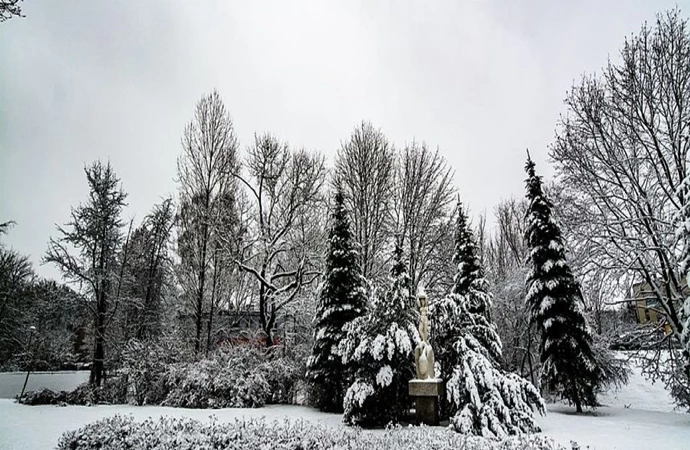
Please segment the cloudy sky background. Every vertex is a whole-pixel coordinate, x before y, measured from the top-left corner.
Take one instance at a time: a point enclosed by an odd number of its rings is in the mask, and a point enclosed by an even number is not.
[[[23,4],[25,16],[0,24],[0,221],[15,220],[17,225],[3,241],[18,251],[30,255],[40,276],[57,276],[56,268],[38,265],[56,225],[67,222],[71,206],[86,199],[87,189],[83,166],[96,159],[110,160],[129,195],[125,219],[141,220],[154,203],[176,191],[174,176],[182,131],[199,97],[217,87],[231,113],[243,149],[257,132],[270,131],[294,146],[323,151],[330,159],[358,122],[370,120],[399,147],[415,138],[439,149],[455,170],[455,184],[474,215],[489,212],[504,198],[523,195],[525,148],[529,147],[541,173],[550,178],[547,153],[568,87],[584,73],[598,72],[610,57],[615,59],[625,37],[638,32],[644,21],[653,21],[656,13],[677,5],[689,16],[689,2],[636,0],[560,2],[546,1],[269,1],[78,1],[26,0]]]

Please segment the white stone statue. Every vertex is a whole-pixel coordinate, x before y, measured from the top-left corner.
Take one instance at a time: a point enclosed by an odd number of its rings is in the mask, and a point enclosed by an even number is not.
[[[420,309],[420,320],[419,331],[422,341],[415,349],[416,376],[418,380],[435,379],[435,363],[433,350],[428,342],[428,319],[427,312],[428,308],[427,297],[421,285],[418,292],[418,305]]]

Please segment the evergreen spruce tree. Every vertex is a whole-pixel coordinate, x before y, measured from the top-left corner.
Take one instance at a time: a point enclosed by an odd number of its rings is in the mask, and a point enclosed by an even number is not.
[[[462,302],[471,312],[483,315],[490,321],[490,314],[491,298],[488,292],[488,284],[484,276],[484,272],[479,260],[477,248],[472,230],[469,226],[466,211],[458,198],[458,216],[456,222],[454,253],[452,260],[456,268],[453,287],[451,293],[458,295],[450,298]],[[462,331],[462,323],[455,321],[441,321],[437,320],[431,328],[431,337],[436,359],[441,369],[441,377],[447,383],[451,376],[456,362],[454,356],[454,340]],[[500,364],[501,358],[500,345],[497,351],[487,353],[494,363]],[[441,412],[444,417],[452,410],[452,406],[444,404]],[[438,308],[434,309],[434,302],[431,300],[431,308],[438,313]],[[493,348],[491,344],[486,348]]]
[[[342,412],[343,398],[347,386],[348,372],[347,366],[342,364],[340,356],[335,353],[336,347],[345,335],[344,327],[351,321],[365,312],[366,306],[366,296],[365,281],[361,273],[358,261],[358,253],[355,249],[345,208],[343,193],[339,188],[336,193],[331,228],[329,232],[329,247],[327,252],[325,280],[320,289],[318,304],[314,322],[314,342],[311,356],[307,362],[308,377],[314,385],[314,404],[323,411]]]
[[[539,428],[534,419],[534,410],[543,414],[546,409],[537,389],[526,380],[515,374],[505,372],[501,369],[502,349],[500,339],[490,317],[491,298],[478,256],[473,234],[468,225],[464,210],[459,204],[454,261],[457,267],[454,286],[450,294],[443,299],[430,303],[431,330],[434,336],[435,350],[441,362],[443,377],[446,382],[447,402],[445,406],[453,428],[460,433],[493,437],[536,432]]]
[[[379,426],[399,422],[406,414],[410,406],[410,400],[408,394],[408,381],[415,377],[413,350],[420,342],[417,324],[419,317],[415,299],[411,293],[411,281],[403,260],[403,251],[398,243],[394,255],[395,261],[391,271],[391,284],[383,298],[375,297],[371,311],[366,315],[353,320],[346,328],[348,333],[338,348],[344,364],[355,366],[354,380],[346,392],[344,403],[344,418],[347,423],[368,426]]]
[[[565,251],[560,230],[551,215],[552,205],[543,192],[541,178],[535,174],[535,164],[528,156],[526,170],[528,177],[526,181],[528,203],[526,239],[531,251],[532,268],[528,276],[526,302],[530,311],[531,319],[541,333],[540,358],[542,364],[541,381],[549,390],[575,404],[577,412],[582,412],[582,405],[596,406],[596,393],[603,381],[592,346],[592,335],[582,310],[583,302],[581,291],[565,259]]]
[[[490,316],[490,300],[488,284],[484,276],[484,270],[480,263],[476,244],[473,233],[468,223],[466,213],[460,200],[458,200],[458,216],[456,228],[455,243],[455,249],[453,261],[457,268],[457,272],[454,278],[454,283],[453,293],[461,295],[466,295],[471,294],[474,303],[469,308],[474,312]]]

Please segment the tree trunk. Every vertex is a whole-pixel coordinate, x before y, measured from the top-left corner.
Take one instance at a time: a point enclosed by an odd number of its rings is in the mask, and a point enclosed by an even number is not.
[[[104,376],[104,347],[105,333],[106,311],[106,301],[104,292],[100,292],[97,301],[97,307],[95,324],[94,347],[92,366],[90,376],[90,384],[97,386],[101,386]]]
[[[206,354],[207,358],[209,353],[211,345],[211,339],[213,322],[213,318],[215,310],[216,292],[217,285],[218,267],[218,250],[216,245],[213,251],[214,265],[213,272],[213,276],[211,296],[211,300],[209,314],[209,318],[207,324],[207,333]]]
[[[202,317],[203,309],[203,299],[206,275],[206,261],[208,248],[209,234],[208,224],[204,223],[202,226],[202,239],[203,239],[198,277],[198,287],[196,307],[196,323],[195,346],[195,353],[198,354],[201,349]],[[209,196],[207,192],[206,196],[205,211],[208,211],[209,200]]]
[[[264,330],[266,335],[266,347],[269,348],[274,346],[273,327],[274,329],[276,318],[275,313],[272,308],[268,315],[268,319],[266,329]]]
[[[582,413],[583,411],[578,391],[574,383],[572,388],[573,400],[574,404],[575,402],[576,409],[576,413]]]

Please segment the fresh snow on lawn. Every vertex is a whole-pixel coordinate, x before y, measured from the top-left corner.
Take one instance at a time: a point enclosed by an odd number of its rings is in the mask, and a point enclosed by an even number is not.
[[[63,431],[76,429],[90,422],[115,414],[130,415],[140,421],[148,417],[157,418],[163,416],[188,417],[204,421],[211,415],[215,415],[219,421],[229,421],[238,417],[264,417],[269,420],[302,419],[327,426],[344,426],[340,415],[323,413],[310,408],[298,406],[268,406],[257,409],[198,410],[149,406],[140,407],[121,405],[88,407],[84,406],[29,406],[17,404],[11,400],[0,399],[0,450],[53,449]],[[605,407],[597,409],[594,413],[575,415],[572,408],[552,404],[548,415],[538,419],[545,433],[569,448],[571,439],[577,441],[583,450],[587,448],[599,450],[618,449],[624,450],[647,449],[681,450],[690,448],[690,415]]]
[[[0,399],[0,450],[25,450],[54,449],[63,432],[77,429],[88,423],[116,414],[133,416],[135,420],[142,421],[149,417],[156,419],[163,416],[176,417],[187,417],[203,421],[207,421],[212,414],[220,421],[230,421],[238,417],[251,418],[264,417],[269,420],[299,419],[328,426],[342,426],[342,415],[322,413],[309,407],[281,405],[271,405],[261,408],[233,408],[212,410],[149,406],[112,405],[86,406],[30,406],[18,404],[12,400]]]
[[[548,415],[537,419],[544,432],[569,449],[571,440],[578,442],[581,449],[600,450],[648,450],[652,449],[675,450],[690,450],[690,415],[675,411],[671,397],[660,383],[652,384],[643,378],[639,370],[635,368],[628,385],[619,390],[601,395],[600,400],[604,406],[580,415],[574,414],[574,408],[562,405],[549,405]],[[326,426],[342,426],[342,415],[322,413],[311,408],[298,406],[268,406],[257,409],[234,409],[206,410],[148,406],[141,407],[122,405],[88,407],[82,406],[28,406],[17,404],[8,399],[0,399],[0,450],[32,450],[53,449],[64,430],[73,430],[96,420],[117,414],[130,415],[140,421],[150,417],[156,419],[161,416],[188,417],[203,421],[214,415],[221,421],[230,421],[239,417],[252,418],[264,417],[268,420],[301,419]]]
[[[582,450],[588,449],[599,450],[686,450],[690,449],[690,415],[685,414],[603,407],[579,415],[575,414],[574,408],[557,405],[549,405],[549,413],[539,420],[543,433],[552,437],[567,448],[570,448],[570,441],[576,441]]]
[[[599,402],[605,406],[642,410],[666,412],[676,411],[673,399],[662,382],[653,383],[642,376],[640,368],[635,366],[634,359],[631,363],[632,372],[628,384],[624,386],[619,390],[606,392],[598,397]],[[619,355],[624,356],[624,352],[618,352]],[[690,449],[690,445],[686,448]]]

